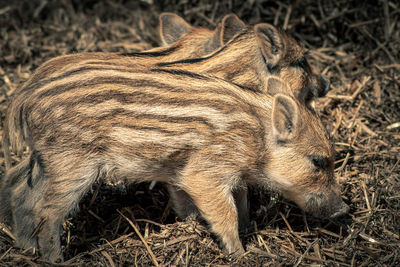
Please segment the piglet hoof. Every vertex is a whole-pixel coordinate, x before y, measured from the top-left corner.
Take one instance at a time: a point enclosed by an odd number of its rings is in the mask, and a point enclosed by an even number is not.
[[[28,255],[37,255],[38,251],[37,247],[37,243],[35,239],[25,239],[18,237],[15,243],[14,242],[14,246],[21,249]]]
[[[241,248],[229,254],[232,258],[236,259],[242,256],[245,252],[245,251],[242,246]]]
[[[186,217],[185,220],[189,222],[194,222],[199,220],[200,218],[199,213],[197,212],[193,212],[189,213]]]
[[[240,244],[232,245],[228,245],[223,249],[224,253],[228,255],[233,258],[237,258],[241,256],[241,255],[245,253],[245,251],[241,243]]]
[[[54,253],[52,253],[48,255],[43,255],[43,257],[47,260],[52,263],[60,263],[64,261],[64,259],[62,255],[60,254]]]
[[[49,262],[54,263],[60,263],[64,261],[64,259],[60,249],[55,248],[51,249],[47,248],[44,248],[40,250],[39,251],[42,257],[43,258]]]

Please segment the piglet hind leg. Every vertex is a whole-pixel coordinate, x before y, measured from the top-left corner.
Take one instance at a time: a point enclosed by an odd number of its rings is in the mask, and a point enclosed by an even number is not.
[[[63,168],[57,168],[57,172],[48,177],[49,181],[49,185],[43,193],[43,196],[35,206],[34,212],[36,229],[35,234],[38,240],[39,252],[43,258],[52,262],[63,261],[60,239],[61,226],[67,216],[77,209],[79,202],[83,196],[89,189],[98,177],[100,170],[98,167],[82,164],[81,166],[75,166],[66,172]]]
[[[35,229],[35,220],[34,207],[37,199],[33,192],[31,186],[30,188],[26,182],[22,182],[12,190],[10,200],[11,200],[12,214],[12,227],[13,233],[16,239],[15,242],[15,246],[28,251],[36,254],[38,246],[37,242],[37,238],[33,236]]]
[[[0,222],[5,223],[10,226],[11,226],[13,222],[12,217],[12,204],[11,200],[12,196],[12,192],[22,183],[26,184],[31,175],[30,166],[31,159],[32,158],[28,157],[9,170],[7,170],[6,175],[0,181]]]
[[[193,200],[204,219],[208,222],[213,233],[219,237],[224,247],[226,253],[238,256],[244,253],[244,249],[240,240],[238,228],[238,215],[234,198],[230,189],[232,187],[229,183],[231,177],[227,178],[226,183],[222,182],[224,179],[220,177],[224,173],[219,173],[217,167],[210,167],[215,169],[215,171],[209,168],[205,168],[207,171],[201,171],[195,163],[192,169],[190,163],[180,176],[180,185],[188,194]]]
[[[11,216],[11,223],[16,241],[15,245],[18,247],[31,252],[36,253],[38,247],[37,238],[33,236],[35,229],[35,206],[41,197],[41,193],[45,190],[46,184],[39,166],[37,155],[31,152],[30,156],[19,163],[8,172],[5,178],[2,190],[2,200],[7,197],[7,201],[1,204],[8,203],[9,207],[9,213]],[[7,191],[7,195],[3,193]]]

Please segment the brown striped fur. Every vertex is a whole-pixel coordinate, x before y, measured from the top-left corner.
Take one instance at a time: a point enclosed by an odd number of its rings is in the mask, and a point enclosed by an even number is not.
[[[124,179],[127,183],[154,180],[168,183],[177,211],[183,215],[191,213],[191,207],[196,208],[210,224],[212,230],[222,241],[228,253],[242,253],[243,249],[238,236],[238,227],[246,225],[247,216],[246,184],[264,185],[282,193],[316,216],[328,216],[345,212],[346,207],[341,200],[333,173],[331,148],[319,119],[308,105],[309,101],[327,89],[327,80],[311,71],[304,58],[304,51],[292,38],[268,24],[245,26],[236,16],[228,15],[214,31],[184,25],[182,30],[160,32],[164,43],[169,46],[140,53],[121,54],[107,53],[83,53],[58,57],[43,64],[16,94],[8,110],[4,127],[3,146],[7,162],[9,143],[16,154],[26,145],[30,148],[30,156],[8,171],[0,191],[0,217],[12,216],[13,230],[17,238],[17,246],[38,248],[43,256],[53,261],[61,257],[59,242],[59,228],[65,217],[76,208],[82,196],[97,179],[110,181]],[[180,19],[167,14],[161,21],[162,28],[171,20],[180,27]]]
[[[209,73],[235,83],[247,90],[258,92],[266,92],[268,77],[272,74],[278,77],[282,77],[288,85],[289,91],[267,92],[272,95],[278,93],[293,95],[308,106],[308,101],[320,95],[319,91],[326,91],[328,84],[324,78],[313,73],[304,57],[304,51],[294,39],[269,24],[260,24],[251,27],[246,25],[234,15],[226,15],[215,30],[189,26],[181,17],[167,13],[160,16],[160,33],[163,44],[169,46],[142,52],[125,54],[107,53],[81,53],[63,56],[52,59],[40,66],[22,88],[14,94],[19,95],[29,94],[31,90],[54,84],[60,79],[82,75],[93,70],[101,71],[118,70],[129,72],[133,69],[145,69],[152,66],[156,70],[174,73]],[[12,110],[17,104],[8,110],[9,118],[4,126],[3,147],[7,169],[11,168],[10,145],[14,153],[20,154],[25,144],[22,131],[26,128],[23,124],[18,110]],[[193,213],[190,208],[180,209],[180,203],[176,202],[175,207],[178,214],[183,217]],[[171,199],[183,198],[173,196],[175,190],[170,186]],[[113,83],[113,79],[109,79],[108,83]],[[19,101],[24,101],[24,97],[20,97]]]
[[[338,185],[333,173],[332,149],[318,116],[294,98],[280,94],[273,96],[245,90],[221,79],[195,73],[159,69],[141,70],[110,69],[106,70],[91,69],[82,73],[61,78],[16,96],[9,109],[19,113],[24,136],[31,151],[29,157],[9,170],[0,193],[0,198],[10,198],[13,227],[17,247],[38,249],[43,257],[52,261],[62,259],[60,244],[60,227],[66,216],[77,209],[80,200],[96,180],[110,181],[123,179],[128,183],[154,180],[165,182],[187,194],[209,224],[212,231],[221,239],[226,252],[238,255],[244,252],[238,233],[240,214],[247,214],[243,193],[248,184],[259,185],[282,193],[316,216],[328,216],[344,213],[347,208],[340,198]],[[272,86],[285,86],[277,81],[266,83]]]
[[[214,40],[217,35],[216,30],[212,30],[202,27],[193,27],[177,15],[170,13],[162,13],[160,16],[160,34],[163,45],[168,47],[156,48],[143,52],[127,53],[123,54],[98,52],[94,53],[80,53],[56,57],[42,64],[22,87],[13,94],[18,95],[25,94],[25,91],[35,90],[44,84],[50,83],[60,77],[78,74],[89,68],[124,68],[128,70],[132,68],[141,68],[152,65],[164,60],[175,60],[199,57],[207,54],[218,48],[221,45]],[[3,145],[6,169],[11,168],[11,161],[9,147],[11,145],[13,153],[20,154],[25,144],[22,135],[21,130],[23,126],[19,124],[18,115],[14,113],[14,119],[10,119],[4,126]],[[100,64],[104,66],[95,66]],[[167,40],[165,36],[169,36]]]
[[[160,33],[163,43],[170,46],[154,49],[149,51],[125,54],[109,53],[81,53],[57,57],[48,61],[39,67],[21,89],[14,93],[20,95],[67,76],[74,76],[95,69],[99,71],[111,69],[120,69],[128,72],[132,69],[147,68],[152,66],[156,68],[171,69],[171,71],[187,71],[193,73],[208,73],[232,82],[240,86],[245,90],[250,90],[260,92],[266,92],[268,77],[272,74],[283,79],[288,84],[289,92],[279,92],[295,96],[301,102],[308,105],[310,100],[325,94],[329,87],[329,83],[324,77],[313,73],[304,56],[304,50],[292,37],[268,24],[258,24],[254,26],[247,26],[233,14],[227,15],[214,31],[203,28],[190,26],[181,18],[173,14],[165,13],[160,16]],[[16,112],[11,111],[10,114],[14,114],[14,119],[10,119],[4,126],[4,134],[3,139],[5,155],[5,161],[7,168],[11,167],[9,148],[10,144],[14,153],[20,153],[24,145],[21,130],[23,128]],[[174,33],[173,28],[182,28]],[[270,92],[274,94],[278,92]]]

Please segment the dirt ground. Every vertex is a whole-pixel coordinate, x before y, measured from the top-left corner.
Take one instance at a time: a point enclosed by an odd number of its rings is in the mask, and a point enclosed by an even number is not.
[[[308,0],[300,1],[232,0],[214,1],[158,0],[112,0],[106,1],[84,0],[41,1],[37,0],[0,1],[0,121],[2,126],[8,102],[15,88],[21,85],[40,64],[54,56],[85,51],[108,51],[131,52],[158,46],[158,15],[164,11],[176,12],[192,24],[213,28],[224,15],[232,12],[248,23],[268,22],[284,29],[297,38],[310,52],[310,63],[329,77],[332,89],[327,96],[319,100],[316,106],[335,144],[336,175],[341,178],[343,199],[351,208],[349,215],[335,221],[315,219],[278,195],[272,194],[253,188],[250,193],[252,229],[249,234],[241,236],[247,253],[238,259],[232,259],[222,253],[215,238],[207,229],[207,225],[201,221],[177,219],[171,210],[167,192],[161,183],[149,190],[149,184],[141,184],[130,187],[97,185],[86,196],[77,215],[68,219],[64,225],[63,248],[67,266],[177,266],[400,266],[400,26],[400,3],[394,0],[360,1],[353,0],[321,1]],[[0,266],[40,266],[48,264],[38,258],[12,247],[12,239],[6,228],[0,227]],[[0,151],[0,180],[4,174],[3,155]]]

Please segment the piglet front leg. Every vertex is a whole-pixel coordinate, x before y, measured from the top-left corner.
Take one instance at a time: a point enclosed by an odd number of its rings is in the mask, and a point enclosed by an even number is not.
[[[231,188],[233,187],[233,177],[226,177],[226,173],[221,172],[218,167],[204,168],[207,170],[203,170],[198,165],[195,167],[187,166],[180,177],[180,186],[192,199],[203,217],[210,225],[212,232],[216,234],[221,240],[225,250],[228,254],[232,254],[238,256],[245,252],[239,237],[238,224],[238,214]],[[221,177],[223,174],[225,177]]]

